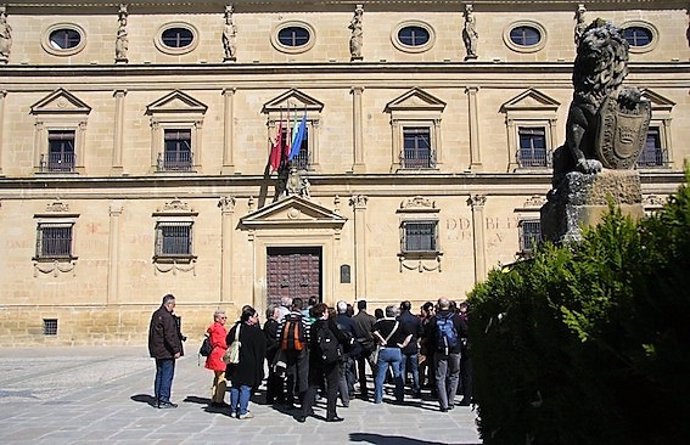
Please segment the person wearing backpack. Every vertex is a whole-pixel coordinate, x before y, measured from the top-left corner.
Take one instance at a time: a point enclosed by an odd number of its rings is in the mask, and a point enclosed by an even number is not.
[[[454,409],[454,402],[459,382],[461,351],[461,336],[465,335],[463,322],[451,306],[451,302],[446,298],[439,298],[437,306],[437,312],[426,326],[426,336],[434,353],[434,362],[436,386],[441,413]]]
[[[214,378],[212,388],[212,392],[211,407],[225,407],[229,406],[224,401],[227,385],[225,376],[226,366],[223,357],[227,348],[226,338],[227,332],[225,325],[227,318],[225,311],[217,310],[213,313],[214,323],[208,327],[206,335],[208,336],[211,346],[211,350],[206,359],[205,368],[214,371]]]
[[[336,408],[337,393],[340,374],[339,369],[339,364],[343,349],[348,341],[348,337],[339,330],[335,318],[330,317],[328,305],[319,302],[313,307],[312,312],[316,320],[311,328],[309,342],[309,385],[302,401],[302,408],[299,414],[294,417],[300,423],[305,422],[307,417],[313,415],[313,407],[317,392],[322,382],[326,380],[326,422],[339,422],[345,420],[337,415]]]
[[[307,389],[308,384],[309,360],[309,354],[307,344],[311,327],[302,315],[303,303],[302,298],[293,298],[292,303],[292,311],[280,320],[277,331],[277,335],[280,352],[285,358],[286,370],[285,368],[286,380],[285,403],[287,407],[294,408],[295,400],[302,400],[304,393]]]

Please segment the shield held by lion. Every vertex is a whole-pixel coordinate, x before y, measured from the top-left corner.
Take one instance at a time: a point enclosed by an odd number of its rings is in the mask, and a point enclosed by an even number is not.
[[[651,116],[651,103],[644,100],[638,102],[634,108],[630,109],[623,107],[614,95],[609,95],[603,102],[598,112],[597,118],[598,122],[598,130],[594,146],[597,158],[601,161],[604,168],[613,169],[629,169],[633,167],[646,143],[646,137]]]

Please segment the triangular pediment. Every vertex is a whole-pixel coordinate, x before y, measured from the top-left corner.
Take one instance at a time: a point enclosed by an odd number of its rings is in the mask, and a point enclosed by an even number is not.
[[[323,103],[308,95],[296,89],[291,89],[264,104],[262,111],[263,113],[280,112],[287,112],[289,110],[321,112],[324,106]]]
[[[172,92],[153,102],[147,106],[147,114],[166,113],[205,113],[208,107],[203,103],[192,97],[178,90]]]
[[[642,89],[641,94],[642,98],[646,99],[651,102],[652,110],[657,111],[665,111],[670,112],[676,103],[661,95],[649,89]]]
[[[241,225],[249,229],[288,228],[297,228],[302,229],[325,228],[340,230],[347,220],[342,216],[325,207],[306,199],[293,195],[278,201],[255,211],[241,218]]]
[[[60,88],[42,99],[31,106],[31,114],[38,114],[52,113],[59,114],[64,113],[77,114],[89,114],[91,110],[91,107],[71,93],[61,88]]]
[[[561,103],[544,93],[532,88],[529,89],[524,91],[503,104],[501,107],[501,112],[516,111],[556,111]]]
[[[388,103],[385,108],[385,112],[402,111],[417,111],[421,110],[436,111],[443,111],[446,105],[446,103],[429,93],[417,88],[413,88],[407,92]]]

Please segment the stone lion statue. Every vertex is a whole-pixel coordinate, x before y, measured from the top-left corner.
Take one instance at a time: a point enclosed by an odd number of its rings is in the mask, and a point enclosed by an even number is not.
[[[597,19],[587,27],[579,40],[572,79],[574,92],[566,123],[566,143],[554,151],[553,164],[554,169],[553,186],[557,185],[566,173],[576,171],[587,174],[599,173],[603,167],[615,169],[631,168],[636,161],[645,138],[651,110],[649,102],[641,100],[641,93],[635,88],[620,88],[628,72],[628,44],[619,28],[601,19]]]

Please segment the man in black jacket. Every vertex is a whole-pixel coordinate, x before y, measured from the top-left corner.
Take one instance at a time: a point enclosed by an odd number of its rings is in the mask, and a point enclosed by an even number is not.
[[[175,298],[172,294],[168,294],[163,297],[162,306],[152,314],[149,330],[148,343],[150,356],[156,360],[156,374],[154,387],[156,404],[159,409],[175,408],[179,405],[170,402],[170,396],[176,360],[182,355],[182,343],[178,326],[172,312],[175,306]]]
[[[357,365],[357,371],[359,382],[360,394],[363,399],[368,399],[368,395],[365,364],[369,359],[375,347],[375,343],[372,335],[372,331],[376,321],[375,317],[367,313],[367,304],[366,300],[358,300],[357,307],[359,311],[352,319],[354,324],[356,339],[360,347],[360,354],[356,357]],[[370,364],[372,371],[375,364]]]
[[[406,331],[412,334],[412,338],[406,347],[401,349],[402,354],[401,373],[404,385],[407,383],[407,372],[409,371],[412,375],[412,387],[414,396],[418,398],[421,394],[419,376],[419,356],[418,340],[423,334],[423,330],[421,320],[410,312],[412,306],[410,301],[403,301],[401,304],[401,313],[398,320]]]

